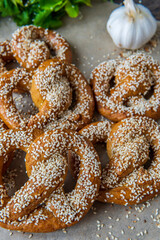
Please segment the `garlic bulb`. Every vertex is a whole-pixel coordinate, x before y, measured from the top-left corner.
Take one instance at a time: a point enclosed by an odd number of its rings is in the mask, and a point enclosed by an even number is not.
[[[116,45],[117,46],[122,48],[131,49],[137,49],[141,47],[150,40],[155,33],[157,28],[157,24],[156,20],[152,15],[149,9],[140,4],[135,4],[133,0],[125,0],[124,2],[124,6],[122,6],[114,10],[111,14],[107,23],[107,29],[112,38],[112,39]]]

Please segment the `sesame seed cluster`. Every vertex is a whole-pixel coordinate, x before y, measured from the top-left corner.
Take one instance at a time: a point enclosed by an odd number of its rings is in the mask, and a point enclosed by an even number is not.
[[[99,64],[92,72],[91,77],[91,81],[93,88],[97,105],[98,111],[104,116],[111,120],[116,122],[121,120],[127,117],[136,116],[134,115],[147,116],[156,119],[160,118],[160,67],[158,63],[150,56],[143,53],[136,53],[121,62],[113,60]],[[111,85],[112,79],[114,82],[114,86]]]

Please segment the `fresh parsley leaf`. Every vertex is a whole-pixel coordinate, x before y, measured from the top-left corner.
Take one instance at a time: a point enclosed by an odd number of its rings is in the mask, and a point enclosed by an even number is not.
[[[65,7],[65,10],[69,16],[69,17],[74,18],[76,18],[77,17],[79,13],[79,9],[78,5],[75,5],[73,4],[69,1],[68,1]]]
[[[91,0],[76,0],[72,1],[76,4],[80,4],[78,3],[84,4],[88,6],[91,6]]]
[[[4,17],[8,16],[12,16],[15,22],[20,26],[29,24],[33,24],[47,28],[57,28],[61,26],[62,24],[62,20],[63,16],[67,14],[69,17],[74,18],[78,16],[79,12],[79,6],[83,4],[88,5],[86,6],[91,6],[91,0],[0,0],[0,16]]]
[[[57,6],[59,6],[63,5],[63,2],[65,1],[61,0],[53,0],[55,1],[51,0],[40,0],[40,6],[42,9],[54,11]]]
[[[18,7],[12,3],[12,2],[8,0],[4,0],[3,3],[1,10],[1,16],[4,17],[9,16],[13,16],[20,13]]]
[[[21,0],[10,0],[14,3],[13,4],[17,6],[17,4],[23,5],[23,1]]]
[[[52,10],[43,10],[39,12],[36,16],[33,22],[33,24],[38,26],[43,25],[43,24],[48,16],[50,15],[51,11]]]
[[[28,11],[26,10],[24,11],[23,11],[21,15],[18,15],[14,17],[14,21],[20,26],[29,24],[33,23],[30,21],[30,16]]]

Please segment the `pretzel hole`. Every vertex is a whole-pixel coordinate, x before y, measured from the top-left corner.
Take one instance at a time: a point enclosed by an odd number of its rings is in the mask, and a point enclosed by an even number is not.
[[[28,178],[27,173],[26,175],[25,161],[24,161],[26,153],[24,151],[20,150],[16,150],[15,152],[11,163],[3,175],[3,179],[5,187],[9,196],[13,196],[16,191],[18,190],[27,182]]]
[[[70,107],[67,109],[72,110],[73,110],[73,109],[76,105],[77,101],[76,96],[76,91],[73,90],[72,93],[72,101]]]
[[[7,70],[8,71],[13,70],[11,69],[21,68],[21,67],[19,63],[15,61],[10,61],[12,62],[8,61],[5,65],[5,67]]]
[[[144,165],[144,169],[147,169],[145,170],[149,169],[149,168],[151,165],[153,161],[154,157],[154,152],[152,147],[150,145],[149,152],[149,159]]]
[[[69,169],[68,170],[67,175],[64,182],[64,189],[65,193],[69,193],[70,192],[74,189],[76,185],[76,181],[73,177]]]
[[[21,89],[16,89],[16,91],[13,91],[12,95],[13,99],[13,101],[17,109],[24,117],[29,118],[33,115],[36,115],[34,114],[38,113],[38,109],[34,104],[32,100],[30,92],[26,91],[24,91]]]
[[[109,84],[110,84],[109,87],[109,94],[111,94],[111,91],[114,87],[116,83],[115,82],[115,77],[112,77]]]
[[[123,106],[128,107],[126,108],[130,107],[129,102],[126,98],[123,102]]]
[[[75,176],[72,175],[70,169],[68,168],[67,176],[66,177],[64,183],[64,189],[66,193],[70,192],[75,188],[76,184],[76,180],[74,180],[78,177],[76,176],[78,172],[79,173],[79,168],[80,162],[78,161],[76,162],[75,160],[75,165],[77,162],[77,165],[76,169],[78,169],[78,171],[76,171]],[[72,156],[76,156],[78,157],[73,151],[69,151],[68,150],[67,155],[68,160],[72,154]]]
[[[147,90],[149,91],[144,95],[144,97],[146,100],[150,99],[154,92],[154,85],[152,85],[150,89],[151,90]]]
[[[56,53],[54,49],[49,47],[48,45],[47,45],[50,51],[50,56],[51,58],[56,56]]]
[[[99,143],[94,144],[94,147],[96,150],[100,159],[102,168],[106,167],[106,163],[107,164],[109,163],[109,159],[106,149],[106,143],[102,142],[97,142]]]

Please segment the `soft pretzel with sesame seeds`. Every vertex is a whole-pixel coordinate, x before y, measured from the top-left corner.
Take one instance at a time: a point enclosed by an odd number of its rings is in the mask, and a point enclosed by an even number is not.
[[[121,120],[127,117],[138,115],[147,116],[156,119],[160,118],[160,66],[151,56],[140,53],[136,54],[132,55],[123,61],[119,64],[116,60],[111,60],[107,62],[102,63],[92,71],[91,78],[91,82],[95,96],[96,101],[98,110],[102,115],[111,120],[116,122]],[[111,88],[111,82],[114,77],[115,81],[115,85]]]
[[[78,133],[70,130],[63,130],[56,129],[45,133],[38,137],[28,148],[28,144],[32,141],[32,135],[27,138],[23,131],[8,130],[0,137],[0,158],[1,168],[3,165],[3,157],[16,148],[27,150],[26,161],[26,168],[29,179],[15,194],[12,198],[8,199],[2,181],[1,184],[1,199],[0,226],[5,228],[28,232],[48,232],[71,226],[79,221],[88,212],[94,201],[99,191],[101,170],[98,156],[91,143]],[[75,188],[70,193],[65,193],[62,186],[66,175],[67,166],[66,159],[68,150],[71,150],[77,154],[80,158],[80,171]],[[6,150],[2,147],[5,143]]]
[[[29,73],[25,68],[12,70],[4,73],[0,76],[0,116],[8,127],[14,129],[24,129],[31,128],[38,132],[36,129],[40,129],[45,130],[45,128],[61,127],[65,128],[78,129],[82,127],[92,119],[94,108],[94,99],[89,85],[79,70],[73,65],[65,63],[56,59],[49,59],[41,64],[37,69],[33,75],[31,71]],[[18,111],[13,101],[12,92],[15,88],[30,91],[32,99],[39,110],[37,114],[26,120]],[[72,102],[72,92],[74,91],[76,99],[73,107],[69,109]]]
[[[98,199],[99,201],[119,204],[124,205],[129,205],[141,203],[152,198],[160,192],[160,178],[159,174],[160,158],[160,130],[158,124],[153,119],[146,117],[133,117],[131,118],[127,118],[115,124],[111,123],[107,121],[94,123],[83,128],[80,133],[94,143],[105,140],[107,143],[107,151],[109,158],[109,163],[102,172],[102,179]],[[78,157],[73,155],[69,155],[70,168],[73,175],[77,176],[79,172],[79,162]],[[151,151],[153,151],[153,156],[151,156]],[[77,169],[75,166],[76,163]]]
[[[25,68],[30,69],[34,69],[38,67],[42,62],[50,58],[52,58],[51,51],[55,51],[56,58],[60,60],[62,60],[67,63],[71,63],[72,59],[72,55],[70,47],[67,41],[59,34],[57,32],[46,29],[45,29],[31,25],[27,26],[24,26],[17,30],[15,32],[12,37],[11,45],[14,56],[21,65]]]
[[[114,125],[110,133],[107,143],[107,151],[110,161],[110,167],[103,173],[102,180],[101,188],[98,200],[108,202],[113,202],[117,204],[130,205],[144,202],[152,198],[159,193],[160,189],[160,178],[159,174],[160,158],[160,130],[159,126],[153,119],[146,117],[134,117],[125,119]]]

